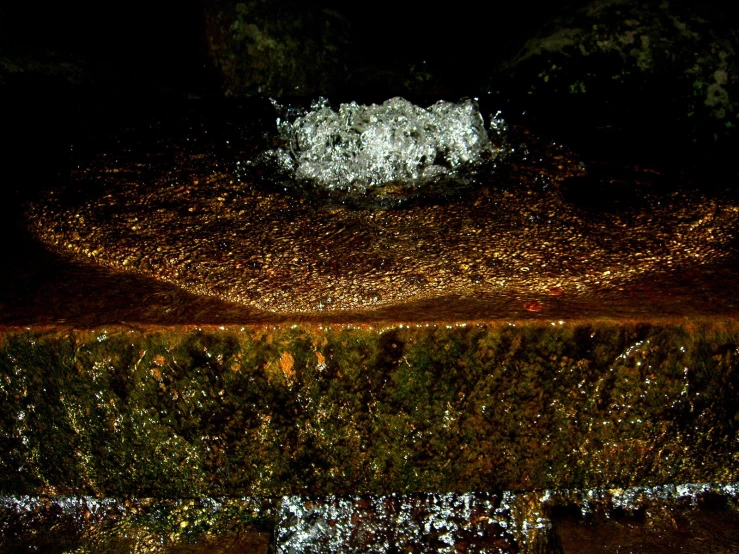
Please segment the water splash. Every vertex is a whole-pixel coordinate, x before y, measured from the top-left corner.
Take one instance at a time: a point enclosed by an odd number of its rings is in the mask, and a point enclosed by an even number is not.
[[[277,121],[279,135],[286,147],[270,151],[267,156],[275,161],[295,179],[312,183],[329,190],[360,192],[392,182],[411,182],[418,186],[441,177],[452,177],[471,171],[496,158],[503,148],[491,142],[491,135],[499,137],[505,132],[505,122],[498,116],[491,118],[489,132],[475,100],[468,99],[457,103],[440,101],[426,109],[415,105],[405,99],[397,97],[378,105],[360,105],[355,102],[341,104],[336,111],[324,100],[315,103],[310,111],[298,117],[280,117]],[[278,110],[286,114],[285,108],[275,103]]]

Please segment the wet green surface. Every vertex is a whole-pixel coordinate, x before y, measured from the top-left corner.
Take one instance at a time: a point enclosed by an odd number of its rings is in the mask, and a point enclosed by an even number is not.
[[[558,322],[396,326],[385,328],[336,326],[117,328],[81,330],[5,328],[0,345],[0,494],[73,494],[113,496],[191,497],[227,495],[348,494],[622,487],[687,482],[730,482],[739,480],[737,444],[739,369],[739,325],[698,320],[678,323]]]
[[[719,290],[718,301],[710,304],[709,313],[733,311],[739,265],[737,251],[739,208],[735,193],[723,185],[693,184],[682,175],[622,163],[598,168],[562,146],[494,119],[488,154],[494,161],[464,170],[477,172],[472,182],[461,175],[430,179],[428,184],[387,182],[385,192],[339,192],[343,185],[311,184],[267,161],[278,154],[263,143],[275,132],[260,117],[275,119],[278,112],[241,109],[233,121],[193,111],[161,125],[155,136],[149,127],[121,131],[109,144],[95,143],[80,159],[65,188],[51,187],[26,209],[28,231],[49,250],[74,265],[90,267],[80,275],[113,303],[93,312],[112,319],[120,303],[106,285],[95,280],[100,268],[143,277],[144,291],[166,282],[202,301],[206,297],[239,306],[249,314],[236,323],[260,323],[275,316],[312,318],[317,323],[328,323],[326,315],[352,322],[384,309],[403,314],[390,321],[406,321],[425,302],[434,319],[513,317],[512,311],[531,301],[553,308],[549,298],[555,291],[565,317],[590,317],[572,304],[590,304],[599,317],[636,304],[639,286],[646,282],[662,292],[650,295],[648,315],[703,310],[697,291]],[[180,298],[170,302],[137,302],[138,310],[114,321],[138,321],[181,306]],[[350,170],[351,155],[343,163],[328,156],[318,167],[335,167],[338,175]],[[463,318],[450,317],[444,304],[466,302]],[[421,110],[400,98],[379,109]],[[69,302],[70,294],[55,295],[41,315],[49,318],[47,307]],[[224,319],[197,319],[190,308],[187,323],[224,323]],[[46,264],[40,284],[51,285]],[[20,261],[21,273],[29,269],[27,254]],[[314,138],[318,153],[324,151],[323,139]],[[167,311],[155,323],[168,323]],[[681,291],[688,289],[687,308]],[[17,290],[28,292],[23,280]],[[728,292],[719,282],[729,280]]]

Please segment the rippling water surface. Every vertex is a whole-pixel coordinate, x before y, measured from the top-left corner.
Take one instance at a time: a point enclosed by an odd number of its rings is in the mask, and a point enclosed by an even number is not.
[[[690,181],[678,168],[640,166],[610,156],[580,158],[576,152],[535,135],[527,129],[490,118],[495,109],[483,108],[491,143],[503,153],[494,163],[478,165],[461,187],[447,177],[427,183],[424,191],[396,180],[358,194],[347,194],[293,181],[253,161],[286,145],[275,122],[279,115],[268,102],[261,104],[215,106],[197,103],[143,117],[135,125],[97,134],[72,145],[73,171],[4,221],[6,237],[15,237],[5,257],[10,270],[3,274],[2,322],[6,323],[203,322],[248,322],[319,319],[326,322],[464,320],[498,318],[649,317],[735,313],[737,202],[730,183]],[[500,133],[489,133],[492,123]]]

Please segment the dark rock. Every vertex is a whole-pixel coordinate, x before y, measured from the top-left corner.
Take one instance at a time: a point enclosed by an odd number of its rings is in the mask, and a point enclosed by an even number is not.
[[[338,13],[328,10],[317,10],[290,0],[267,2],[263,0],[248,0],[242,3],[231,0],[206,0],[205,4],[206,35],[211,61],[222,77],[223,92],[228,96],[268,95],[273,96],[298,96],[330,93],[343,83],[345,71],[345,59],[348,36],[348,24]]]
[[[679,3],[644,3],[632,0],[596,0],[578,10],[553,21],[527,42],[515,58],[503,66],[504,81],[510,79],[516,93],[529,105],[539,106],[548,113],[543,118],[558,125],[613,127],[626,130],[642,148],[698,147],[706,151],[728,149],[737,139],[739,84],[736,55],[738,38],[730,26],[715,16],[703,14]]]

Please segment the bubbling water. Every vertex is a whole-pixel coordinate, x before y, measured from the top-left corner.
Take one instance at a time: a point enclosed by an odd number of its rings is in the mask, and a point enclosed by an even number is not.
[[[310,111],[296,118],[278,118],[277,124],[280,137],[286,146],[268,154],[297,180],[310,182],[325,189],[360,193],[391,182],[412,183],[419,186],[441,177],[454,177],[462,171],[469,171],[495,159],[502,149],[491,140],[491,136],[501,136],[505,131],[505,122],[498,116],[491,118],[489,132],[475,100],[468,99],[457,103],[440,101],[426,109],[415,105],[398,96],[378,105],[341,104],[336,111],[324,100],[315,103]]]

